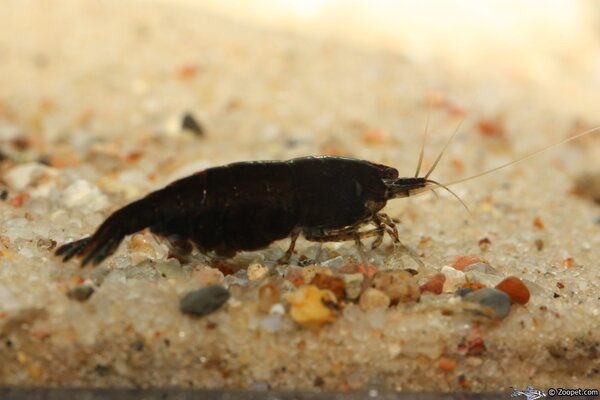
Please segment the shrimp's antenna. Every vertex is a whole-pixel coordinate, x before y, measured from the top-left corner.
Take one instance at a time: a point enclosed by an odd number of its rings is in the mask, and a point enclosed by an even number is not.
[[[437,157],[434,163],[427,173],[424,177],[424,179],[428,179],[428,178],[435,169],[449,145],[458,132],[461,126],[464,121],[464,116],[463,116],[456,127],[453,133],[450,137],[446,142],[443,148]]]
[[[553,148],[567,143],[592,133],[600,131],[600,126],[587,130],[576,135],[550,145],[514,160],[505,164],[498,166],[486,171],[476,174],[472,176],[460,179],[446,183],[442,186],[449,186],[464,182],[487,175],[497,171],[511,166],[534,157],[544,152]]]
[[[416,178],[418,177],[422,166],[422,163],[424,155],[424,150],[426,142],[428,131],[430,114],[431,112],[432,100],[430,96],[428,103],[427,113],[426,120],[425,129],[423,137],[422,145],[420,151],[417,167],[416,172],[414,176]]]
[[[472,215],[472,214],[469,208],[463,200],[454,192],[445,185],[433,180],[428,179],[427,182],[428,183],[435,185],[446,190],[447,191],[458,200],[470,215]]]
[[[435,190],[435,189],[430,187],[429,190],[435,195],[436,199],[439,199],[439,196]]]

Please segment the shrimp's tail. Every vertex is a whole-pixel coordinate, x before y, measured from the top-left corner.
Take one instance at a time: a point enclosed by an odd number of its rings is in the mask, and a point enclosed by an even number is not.
[[[63,261],[67,261],[75,257],[82,257],[81,267],[90,263],[96,265],[115,252],[118,247],[124,238],[128,235],[143,229],[152,224],[153,217],[152,212],[154,205],[151,196],[147,196],[116,211],[103,222],[93,235],[60,246],[56,251],[56,255],[63,256]]]
[[[141,199],[131,203],[116,211],[103,222],[94,234],[58,247],[55,254],[63,257],[63,261],[67,261],[75,257],[82,257],[81,266],[89,264],[97,265],[115,252],[120,244],[126,236],[147,228],[162,224],[173,219],[180,219],[185,216],[194,214],[196,209],[202,207],[204,180],[203,174],[196,174],[175,182],[164,188],[151,193]]]

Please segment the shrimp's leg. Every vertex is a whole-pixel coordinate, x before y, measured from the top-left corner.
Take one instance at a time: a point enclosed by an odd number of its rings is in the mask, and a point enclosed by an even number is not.
[[[377,224],[385,230],[389,234],[392,239],[394,243],[394,252],[399,252],[408,254],[420,267],[425,266],[423,262],[420,258],[418,253],[412,248],[407,246],[400,241],[399,236],[395,222],[385,213],[377,213],[373,218],[373,223]],[[377,240],[372,244],[375,245]],[[377,243],[378,246],[381,242]]]
[[[346,228],[338,230],[304,230],[303,232],[306,239],[310,241],[321,242],[338,242],[354,240],[357,238],[362,239],[379,235],[381,230],[377,228],[371,230],[360,232],[357,227],[351,227],[351,229]]]
[[[291,234],[290,242],[290,246],[288,248],[286,252],[278,261],[279,264],[287,264],[293,253],[295,247],[296,241],[301,231],[300,229],[294,229]]]
[[[373,250],[378,247],[382,243],[383,237],[384,232],[388,233],[392,239],[394,243],[398,243],[401,244],[395,222],[386,214],[384,213],[379,213],[374,215],[371,222],[381,230],[381,235],[378,235],[376,239],[371,246]]]
[[[332,241],[336,242],[354,240],[358,252],[362,262],[366,264],[368,260],[361,240],[362,239],[375,236],[380,237],[383,233],[382,228],[378,227],[374,229],[366,231],[358,231],[359,226],[353,226],[337,230],[305,230],[304,233],[306,239],[310,241],[323,242]]]

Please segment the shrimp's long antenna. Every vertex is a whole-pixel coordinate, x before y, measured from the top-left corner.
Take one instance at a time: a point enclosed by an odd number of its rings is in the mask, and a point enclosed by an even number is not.
[[[463,200],[454,192],[445,185],[433,180],[427,179],[427,183],[433,184],[437,186],[446,190],[458,200],[470,215],[472,215],[472,214],[469,208]]]
[[[417,167],[416,172],[414,176],[415,178],[418,177],[422,166],[422,163],[424,155],[424,150],[426,142],[428,131],[430,114],[431,112],[431,98],[429,98],[427,113],[426,120],[425,129],[423,137],[422,145],[420,151]]]
[[[460,179],[446,183],[442,186],[449,186],[464,182],[490,174],[497,171],[508,167],[526,160],[536,156],[550,149],[564,144],[585,136],[594,132],[600,131],[600,126],[587,130],[576,135],[545,147],[539,150],[533,152],[508,163],[498,166],[486,171],[476,174],[472,176]]]
[[[435,190],[435,189],[430,187],[429,190],[435,195],[436,199],[439,199],[439,196]]]
[[[443,148],[437,157],[434,163],[424,177],[424,179],[428,179],[428,178],[435,169],[449,145],[458,132],[464,120],[464,116],[459,122],[455,129],[453,133],[450,137],[445,144]]]

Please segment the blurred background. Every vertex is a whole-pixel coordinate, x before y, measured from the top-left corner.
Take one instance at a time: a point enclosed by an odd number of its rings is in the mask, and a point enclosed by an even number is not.
[[[449,70],[486,80],[514,80],[536,85],[552,87],[545,89],[597,101],[593,91],[600,92],[600,4],[592,0],[492,0],[483,2],[475,0],[425,0],[421,1],[399,0],[376,0],[367,2],[356,0],[258,0],[243,2],[232,0],[162,0],[166,3],[177,1],[206,9],[240,22],[267,29],[298,33],[304,36],[324,38],[363,47],[394,52],[417,64],[437,69],[442,73]],[[596,108],[597,104],[588,103],[589,110]]]

